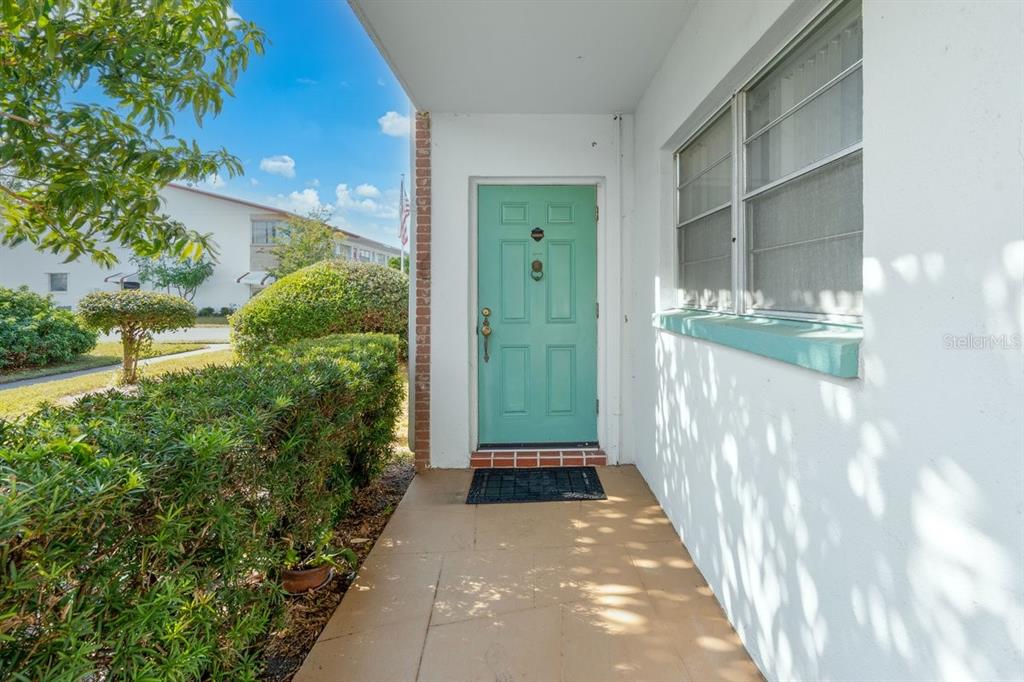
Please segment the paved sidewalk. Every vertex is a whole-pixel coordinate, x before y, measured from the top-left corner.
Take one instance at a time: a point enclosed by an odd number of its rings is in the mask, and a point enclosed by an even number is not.
[[[6,390],[78,377],[103,372],[107,372],[119,369],[121,364],[115,364],[86,369],[69,372],[38,377],[0,384],[0,392]],[[225,343],[221,344],[213,344],[201,349],[139,360],[138,364],[140,367],[164,361],[209,353],[230,348],[230,344]]]
[[[229,343],[230,339],[230,327],[225,325],[209,325],[154,334],[153,340],[159,342],[196,342]],[[101,335],[99,341],[111,341],[120,342],[120,336],[116,333]]]
[[[470,505],[464,503],[472,472],[463,470],[434,470],[418,474],[331,620],[295,677],[295,682],[451,680],[471,681],[727,680],[737,682],[762,679],[667,518],[634,466],[597,467],[608,498],[603,501]]]

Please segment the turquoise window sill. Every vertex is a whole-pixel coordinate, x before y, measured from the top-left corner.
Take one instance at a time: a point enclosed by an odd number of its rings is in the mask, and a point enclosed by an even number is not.
[[[727,346],[841,378],[853,378],[859,376],[859,353],[863,332],[860,327],[838,324],[759,317],[690,309],[663,311],[653,316],[654,326],[663,330]]]

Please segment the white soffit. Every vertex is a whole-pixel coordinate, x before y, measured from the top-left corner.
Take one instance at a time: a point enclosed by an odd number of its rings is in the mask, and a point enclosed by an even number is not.
[[[348,0],[418,109],[437,112],[476,113],[600,113],[631,112],[660,64],[693,6],[692,0]]]

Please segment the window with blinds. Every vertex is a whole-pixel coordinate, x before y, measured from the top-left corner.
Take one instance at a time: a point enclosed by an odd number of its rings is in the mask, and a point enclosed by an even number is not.
[[[682,306],[787,316],[829,318],[856,321],[862,313],[862,135],[863,105],[861,6],[859,1],[843,3],[779,58],[764,74],[732,99],[727,107],[676,153],[678,284]],[[733,164],[736,157],[742,161],[734,178]]]
[[[683,305],[704,308],[722,308],[731,306],[732,164],[733,133],[730,114],[727,110],[677,153],[677,242],[679,269],[679,284]]]

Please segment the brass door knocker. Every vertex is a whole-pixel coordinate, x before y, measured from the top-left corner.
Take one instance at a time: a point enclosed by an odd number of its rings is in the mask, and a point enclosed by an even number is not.
[[[543,266],[542,262],[538,259],[533,261],[531,267],[531,278],[535,281],[540,281],[543,277]]]

